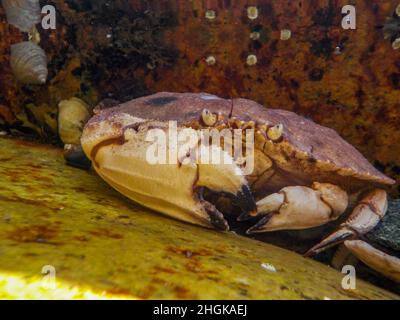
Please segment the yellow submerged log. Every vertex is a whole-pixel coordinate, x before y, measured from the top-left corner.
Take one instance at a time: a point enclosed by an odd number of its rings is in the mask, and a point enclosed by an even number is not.
[[[51,147],[21,141],[2,138],[0,142],[0,298],[63,299],[100,299],[104,298],[149,299],[398,299],[398,296],[358,280],[356,290],[343,290],[342,285],[343,275],[326,266],[283,249],[230,233],[223,233],[174,221],[143,208],[124,198],[103,182],[95,173],[78,170],[65,165],[61,150]]]

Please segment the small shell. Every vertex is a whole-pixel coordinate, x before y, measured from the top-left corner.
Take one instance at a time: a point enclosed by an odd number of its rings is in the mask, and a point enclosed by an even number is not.
[[[84,125],[86,124],[90,117],[89,106],[85,102],[78,98],[75,97],[68,100],[64,100],[59,103],[58,128],[59,135],[64,144],[80,145],[80,139]]]
[[[202,119],[205,125],[210,126],[214,126],[216,124],[217,120],[217,115],[216,115],[212,113],[207,109],[204,109],[202,112]]]
[[[264,270],[276,273],[277,271],[274,265],[267,263],[262,263],[261,266],[263,270],[264,268]]]
[[[29,41],[25,41],[11,46],[11,67],[15,76],[17,80],[25,84],[44,84],[46,81],[48,73],[47,66],[47,58],[45,52],[37,45]]]
[[[8,22],[19,29],[24,32],[29,32],[32,27],[36,24],[40,22],[41,18],[41,11],[40,7],[39,0],[2,0],[2,4],[5,10]]]

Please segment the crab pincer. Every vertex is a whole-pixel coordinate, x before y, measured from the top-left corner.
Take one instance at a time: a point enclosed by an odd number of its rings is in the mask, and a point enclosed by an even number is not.
[[[385,214],[387,209],[388,203],[386,190],[377,189],[368,193],[358,204],[353,210],[348,219],[343,223],[339,229],[324,239],[308,251],[305,255],[307,256],[311,256],[321,252],[331,247],[344,242],[347,240],[356,239],[372,230],[372,229],[376,227]]]

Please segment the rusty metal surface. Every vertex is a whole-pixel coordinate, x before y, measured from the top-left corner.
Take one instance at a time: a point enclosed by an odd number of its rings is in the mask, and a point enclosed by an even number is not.
[[[242,97],[252,99],[268,107],[277,107],[294,111],[336,130],[365,155],[380,169],[395,178],[400,176],[400,51],[393,50],[390,40],[385,39],[381,27],[388,17],[392,17],[398,2],[393,0],[354,0],[357,10],[357,30],[342,30],[341,25],[341,8],[348,3],[343,0],[300,0],[274,1],[270,0],[208,1],[116,1],[104,10],[104,1],[88,1],[93,5],[87,6],[78,1],[56,1],[49,1],[58,9],[58,25],[55,31],[40,30],[42,38],[41,46],[48,52],[50,75],[48,85],[41,87],[28,86],[22,87],[13,82],[8,65],[8,46],[23,36],[5,23],[4,13],[0,7],[0,32],[6,36],[0,43],[1,82],[0,117],[5,124],[26,132],[37,134],[46,140],[54,140],[54,124],[41,114],[55,114],[57,103],[62,99],[77,96],[92,104],[109,97],[123,101],[146,94],[161,91],[204,91],[227,97]],[[247,17],[248,6],[258,6],[258,17],[252,20]],[[285,42],[279,38],[283,29],[291,30],[291,38]],[[250,66],[246,63],[248,55],[257,56],[257,64]],[[259,32],[259,38],[253,41],[249,36],[254,32]]]

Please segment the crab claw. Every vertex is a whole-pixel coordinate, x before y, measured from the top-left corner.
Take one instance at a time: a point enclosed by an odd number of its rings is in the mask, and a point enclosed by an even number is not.
[[[300,230],[318,226],[334,220],[344,212],[348,204],[348,197],[346,192],[337,186],[331,184],[314,182],[311,187],[300,186],[286,187],[282,189],[277,193],[272,194],[262,199],[257,202],[257,212],[254,217],[262,216],[261,220],[247,231],[248,234],[273,231],[286,230]],[[248,214],[240,217],[242,219],[253,216]]]
[[[261,225],[265,225],[269,220],[271,216],[270,213],[278,211],[281,207],[284,202],[284,193],[275,193],[257,202],[257,206],[256,210],[252,211],[245,211],[238,217],[237,221],[246,221],[258,216],[261,213],[265,213],[268,215],[262,219],[254,226],[249,231],[258,229]]]
[[[246,214],[250,214],[256,211],[257,209],[256,203],[248,185],[247,181],[244,176],[240,174],[240,168],[233,164],[229,165],[223,164],[218,165],[210,164],[198,164],[198,179],[196,183],[196,187],[205,188],[215,193],[227,196],[231,199],[233,204],[238,207]],[[208,202],[207,211],[211,219],[213,225],[220,230],[222,225],[227,225],[226,221],[222,222],[223,216],[221,213],[215,214],[215,207]],[[209,212],[210,204],[213,209]],[[218,217],[218,221],[214,221]],[[204,199],[202,199],[204,205]]]
[[[171,152],[170,144],[159,146],[160,139],[170,137],[171,129],[168,123],[159,121],[147,121],[121,113],[104,119],[101,114],[94,117],[85,128],[82,137],[82,146],[86,154],[93,161],[95,169],[99,175],[115,189],[129,198],[149,208],[179,220],[207,227],[228,230],[229,226],[222,213],[211,203],[204,198],[202,191],[206,189],[214,193],[230,196],[237,205],[245,211],[255,210],[255,202],[251,194],[247,181],[240,168],[234,161],[218,164],[204,164],[196,160],[191,151],[198,150],[198,140],[190,141],[181,152]],[[164,153],[169,157],[159,162],[158,155]],[[218,145],[216,152],[225,153]],[[178,135],[182,128],[178,128]],[[153,134],[152,138],[149,133]]]
[[[347,220],[341,225],[340,229],[330,235],[321,242],[306,252],[305,256],[309,257],[319,253],[335,245],[342,243],[346,240],[351,240],[356,239],[360,236],[365,234],[372,230],[379,222],[382,219],[386,212],[388,204],[386,191],[380,189],[376,189],[365,196],[355,208]]]
[[[318,244],[313,247],[304,254],[305,257],[310,257],[315,255],[328,249],[329,248],[341,243],[342,243],[347,240],[355,239],[357,236],[356,232],[352,230],[346,228],[342,228],[330,235]]]

